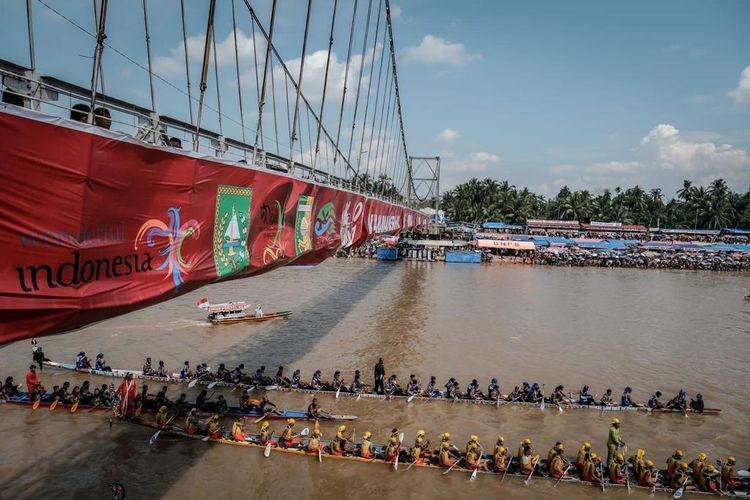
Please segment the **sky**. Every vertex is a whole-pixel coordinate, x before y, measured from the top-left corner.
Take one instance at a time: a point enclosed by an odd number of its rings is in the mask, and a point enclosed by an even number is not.
[[[723,176],[734,190],[746,191],[750,186],[750,4],[746,0],[704,1],[683,0],[608,2],[582,0],[574,2],[545,1],[523,2],[489,1],[405,0],[392,2],[393,26],[406,138],[411,156],[441,156],[441,188],[450,188],[473,177],[490,177],[552,197],[562,186],[599,192],[606,188],[640,186],[646,189],[660,187],[670,197],[687,178],[701,184]],[[92,39],[37,0],[33,2],[36,57],[40,72],[88,86],[91,76]],[[154,72],[185,91],[179,0],[151,0],[148,5]],[[222,112],[234,118],[224,120],[225,135],[240,138],[230,0],[218,0],[216,27]],[[107,42],[143,66],[147,65],[141,0],[110,1]],[[319,106],[333,0],[314,0],[302,91]],[[103,69],[107,93],[150,107],[150,96],[146,71],[105,49]],[[279,1],[274,42],[293,73],[299,69],[306,3],[302,0]],[[335,132],[354,0],[339,0],[332,72],[324,123]],[[243,0],[236,0],[246,134],[253,135],[257,119],[252,34]],[[27,66],[25,0],[0,1],[0,20],[5,28],[0,34],[0,57]],[[187,27],[193,89],[197,88],[208,1],[188,0]],[[359,0],[345,117],[352,115],[368,0]],[[94,22],[91,0],[43,0],[72,21],[93,32]],[[188,120],[186,96],[158,80],[155,103],[160,113]],[[267,27],[269,23],[270,0],[250,1]],[[369,63],[380,58],[365,50],[365,82]],[[215,106],[215,87],[209,84],[206,100]],[[207,113],[207,126],[217,129],[217,116]],[[289,138],[277,141],[280,152],[289,151]],[[275,143],[270,125],[264,125],[263,136]],[[353,137],[346,126],[342,136],[356,144],[358,131]],[[262,54],[266,45],[259,41],[256,49]],[[373,24],[378,0],[372,1]],[[306,155],[303,143],[296,154]]]

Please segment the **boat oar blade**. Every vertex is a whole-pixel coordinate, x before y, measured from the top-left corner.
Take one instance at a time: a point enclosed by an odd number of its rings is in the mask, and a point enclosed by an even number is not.
[[[207,387],[209,390],[214,388],[218,383],[218,381],[212,381]]]
[[[307,427],[306,427],[301,431],[300,435],[302,436],[306,436],[309,435],[310,431],[311,430]]]
[[[750,478],[750,470],[739,470],[738,472],[737,470],[737,475],[741,478]]]
[[[335,397],[337,400],[339,397],[341,389],[341,385],[340,384],[336,392]]]
[[[37,398],[32,407],[32,411],[33,409],[34,411],[38,409],[41,403],[41,396]]]
[[[478,473],[477,469],[474,469],[470,477],[470,481],[474,481],[477,479]]]
[[[161,429],[159,430],[157,430],[155,434],[151,436],[151,437],[149,440],[149,444],[152,445],[155,443],[159,435],[160,435]]]
[[[197,384],[198,380],[199,379],[195,378],[191,380],[188,385],[189,388],[192,388]]]
[[[138,417],[141,415],[143,409],[143,405],[142,404],[138,406],[135,411],[135,416]]]
[[[270,441],[269,441],[264,450],[264,457],[268,458],[270,456],[271,452],[272,445]]]
[[[683,494],[683,488],[679,488],[678,491],[677,489],[673,495],[674,500],[675,499],[679,499],[682,498]]]
[[[416,396],[416,393],[412,395],[408,398],[407,403],[411,403]]]
[[[59,398],[55,398],[55,399],[52,403],[49,408],[50,412],[54,411],[56,408],[58,404],[59,400]]]
[[[318,451],[318,459],[321,464],[323,460],[322,455],[322,450],[319,446]]]
[[[563,413],[564,411],[561,405],[559,403],[558,405],[558,409],[560,413]]]
[[[260,417],[254,420],[254,424],[256,424],[260,422],[266,418],[266,414],[265,414]]]
[[[77,401],[71,406],[70,411],[70,413],[76,413],[78,408],[79,402]]]
[[[401,434],[400,432],[398,436],[399,442],[400,443],[402,443],[404,439],[404,434],[402,431]]]

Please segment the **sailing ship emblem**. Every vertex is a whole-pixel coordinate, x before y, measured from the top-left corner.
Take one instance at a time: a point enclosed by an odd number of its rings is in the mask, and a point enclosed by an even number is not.
[[[221,278],[241,271],[249,265],[249,255],[247,247],[250,219],[250,209],[252,194],[252,188],[233,186],[221,185],[217,187],[217,193],[214,224],[213,251],[217,277]]]

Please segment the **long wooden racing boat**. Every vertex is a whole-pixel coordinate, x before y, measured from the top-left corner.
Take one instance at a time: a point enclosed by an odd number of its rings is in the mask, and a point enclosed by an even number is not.
[[[331,453],[330,440],[320,440],[320,452],[308,451],[309,438],[301,438],[298,447],[287,448],[278,446],[279,436],[271,436],[271,448],[266,444],[261,444],[259,434],[248,434],[245,441],[236,441],[230,434],[225,432],[220,438],[208,438],[204,435],[189,435],[176,425],[171,425],[161,430],[162,432],[194,440],[205,440],[217,443],[248,448],[268,449],[272,452],[304,456],[322,461],[333,460],[340,460],[385,465],[393,468],[395,463],[379,458],[363,458],[358,456],[360,443],[352,443],[351,455],[339,455]],[[547,459],[540,459],[539,466],[535,470],[532,480],[557,481],[605,490],[609,488],[629,488],[646,492],[658,492],[675,493],[674,489],[663,487],[653,488],[640,486],[627,465],[630,478],[630,484],[616,484],[606,481],[603,489],[601,484],[588,482],[573,476],[567,476],[559,480],[543,472],[547,467]],[[528,474],[520,472],[517,461],[514,457],[507,474],[489,471],[477,471],[477,473],[498,478],[511,477],[525,480],[529,479]],[[413,467],[429,469],[437,469],[445,472],[446,468],[426,460],[413,463]],[[128,422],[157,430],[159,429],[155,422],[133,419]],[[748,492],[744,490],[725,493],[727,497],[748,497]],[[376,456],[384,456],[385,446],[373,445],[372,449]],[[457,473],[472,474],[474,470],[456,466],[450,470]],[[697,490],[687,489],[684,493],[715,496],[715,493],[703,492]],[[493,458],[491,454],[483,454],[482,456],[490,465]],[[412,464],[401,462],[401,470],[407,470]],[[663,471],[660,471],[660,480],[664,480]],[[459,453],[462,459],[465,454]]]
[[[258,386],[248,384],[211,380],[197,380],[195,385],[206,385],[210,388],[215,387],[239,388],[249,390],[256,389],[270,391],[278,391],[319,395],[327,395],[385,400],[404,400],[410,402],[438,402],[475,404],[500,407],[505,406],[535,408],[542,408],[542,404],[516,401],[462,398],[452,399],[441,396],[437,397],[429,397],[425,395],[417,395],[413,397],[404,395],[387,395],[361,392],[352,392],[343,388],[338,394],[335,390],[304,388],[292,388],[278,385]],[[647,414],[674,414],[679,415],[690,414],[719,415],[722,409],[716,408],[705,408],[703,412],[697,412],[691,409],[684,410],[666,409],[651,409],[645,406],[627,407],[616,405],[609,406],[595,405],[565,404],[557,405],[546,401],[543,405],[553,411],[578,410],[585,410],[603,412],[639,412]],[[76,369],[74,364],[69,364],[49,361],[43,363],[49,367],[75,371],[88,374],[119,378],[131,374],[134,379],[140,379],[163,383],[191,383],[190,379],[181,379],[177,373],[173,373],[170,377],[159,377],[143,375],[142,371],[118,369],[114,369],[110,372],[92,369]]]
[[[266,414],[265,419],[274,420],[279,420],[291,418],[298,420],[310,420],[313,418],[305,411],[283,410],[276,410],[273,412]],[[222,416],[229,417],[238,417],[257,418],[263,415],[258,409],[254,409],[248,412],[243,412],[240,407],[229,407],[227,411],[221,413]],[[357,419],[358,417],[354,415],[340,415],[321,411],[319,414],[319,420],[330,421],[352,421]],[[30,400],[27,392],[20,392],[18,396],[13,396],[0,401],[10,404],[21,405],[33,405],[35,401]],[[109,410],[111,406],[106,406],[91,404],[80,404],[76,406],[76,410]],[[53,403],[55,399],[53,395],[48,393],[43,396],[39,406],[42,407],[48,407]],[[144,405],[142,411],[147,412],[153,412],[157,410],[153,404]],[[74,407],[74,403],[58,401],[57,406],[64,408]],[[191,409],[197,407],[196,403],[190,402],[181,410],[186,412]],[[204,409],[199,412],[203,415],[209,415],[215,412]]]
[[[220,314],[209,316],[209,320],[213,325],[222,324],[228,324],[244,322],[263,322],[276,319],[285,318],[291,315],[292,311],[280,311],[272,313],[264,314],[260,316],[249,315],[243,312],[239,313]]]

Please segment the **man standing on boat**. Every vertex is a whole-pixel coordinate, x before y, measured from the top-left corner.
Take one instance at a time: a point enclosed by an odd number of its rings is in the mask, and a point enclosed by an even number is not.
[[[36,368],[34,364],[30,364],[29,371],[26,376],[26,384],[30,401],[35,400],[43,395],[45,391],[38,378],[36,372]]]
[[[116,392],[115,394],[119,396],[119,404],[116,413],[117,417],[129,417],[133,414],[134,408],[133,402],[136,394],[136,386],[131,373],[128,373]]]
[[[259,303],[255,309],[255,316],[256,318],[260,318],[264,316],[263,311],[260,304]]]
[[[378,361],[374,368],[374,373],[375,385],[374,392],[378,394],[385,394],[384,383],[385,374],[386,374],[382,357]]]
[[[611,427],[610,427],[607,445],[608,450],[607,463],[608,468],[617,453],[618,448],[623,446],[626,444],[621,440],[620,433],[620,422],[618,418],[613,418],[611,422]]]

